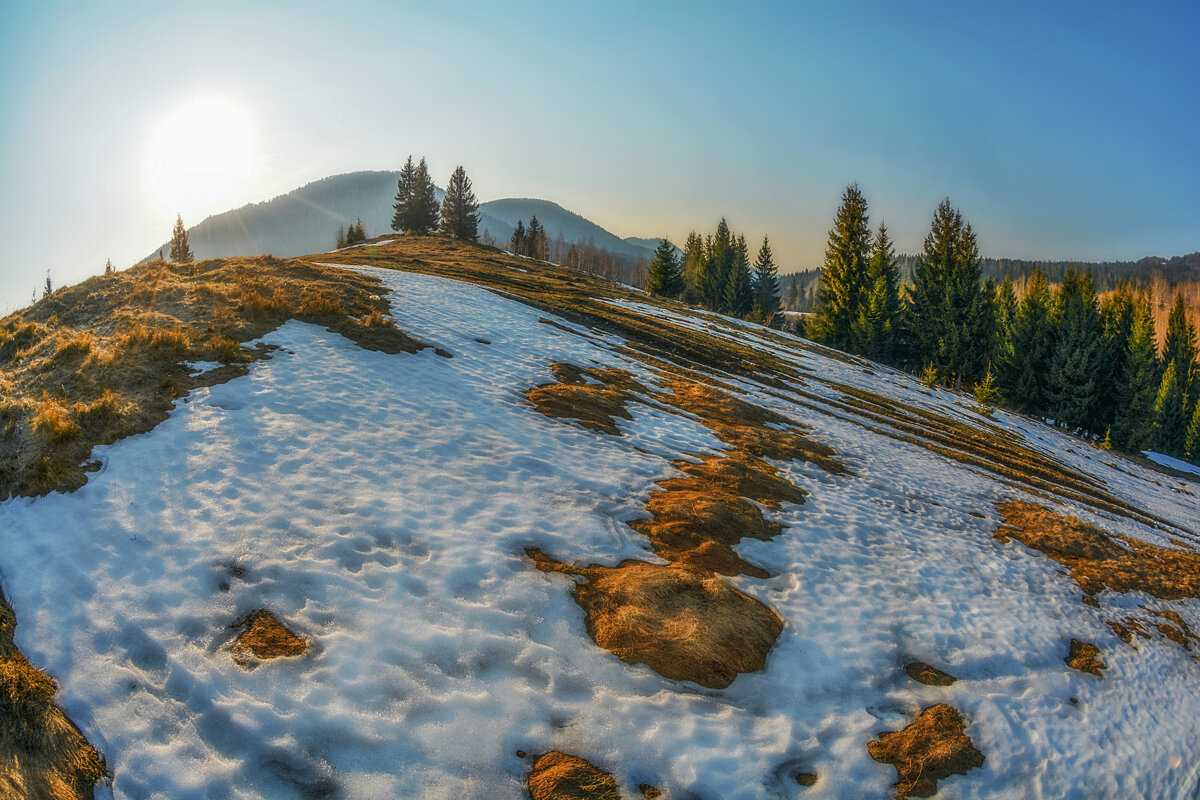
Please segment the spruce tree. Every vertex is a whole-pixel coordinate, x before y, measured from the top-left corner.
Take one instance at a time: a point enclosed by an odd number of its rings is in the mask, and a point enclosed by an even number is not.
[[[1111,431],[1114,444],[1125,451],[1138,452],[1151,448],[1153,444],[1155,402],[1161,380],[1161,367],[1157,355],[1154,317],[1149,298],[1144,295],[1136,304],[1127,344],[1123,368],[1118,387],[1116,406]]]
[[[684,301],[695,304],[702,302],[702,292],[701,288],[705,257],[704,240],[697,232],[693,231],[688,234],[683,253],[681,265],[684,285],[683,296]]]
[[[929,234],[925,238],[923,251],[916,259],[909,312],[910,359],[915,358],[916,363],[932,363],[945,381],[959,384],[981,378],[987,362],[987,348],[978,341],[989,321],[984,317],[991,305],[989,298],[980,298],[981,264],[975,235],[970,225],[964,222],[960,212],[946,198],[936,209]],[[989,329],[985,335],[990,342],[991,333]]]
[[[892,242],[885,225],[881,224],[873,240],[869,257],[866,288],[867,295],[855,324],[854,346],[857,351],[870,358],[882,361],[890,361],[894,351],[894,337],[899,304],[899,288],[900,274]]]
[[[411,154],[402,169],[398,181],[398,187],[394,205],[395,212],[391,224],[392,229],[399,232],[405,232],[410,230],[415,216],[414,199],[414,194],[416,182],[416,169]]]
[[[437,229],[440,209],[436,196],[436,189],[431,179],[426,161],[423,157],[416,168],[414,176],[413,199],[413,215],[409,232],[420,235],[427,234]]]
[[[366,241],[367,238],[365,230],[361,223],[361,220],[356,220],[356,223],[351,224],[345,235],[344,246],[351,246]]]
[[[1182,383],[1178,376],[1178,364],[1172,360],[1167,366],[1155,400],[1153,441],[1155,451],[1180,458],[1185,448],[1187,420],[1184,415],[1184,396]]]
[[[1050,314],[1050,293],[1047,281],[1040,269],[1035,269],[1026,286],[1026,292],[1015,318],[1011,337],[1013,357],[1011,363],[1005,364],[1001,377],[1001,389],[1010,402],[1019,410],[1039,415],[1046,414],[1047,396],[1047,372],[1054,342]]]
[[[458,165],[447,184],[445,196],[441,208],[441,231],[452,238],[472,242],[477,241],[479,224],[478,203],[472,190],[471,181],[467,176],[463,167]]]
[[[1196,403],[1194,407],[1186,434],[1184,456],[1191,463],[1200,465],[1200,403]]]
[[[993,360],[996,365],[996,375],[999,385],[1004,385],[1004,377],[1012,372],[1015,357],[1013,339],[1019,307],[1011,276],[1006,274],[1005,279],[997,288],[995,306],[995,337],[993,343]]]
[[[536,259],[544,259],[546,250],[546,236],[545,231],[537,219],[536,215],[532,215],[525,237],[525,254]]]
[[[733,260],[727,275],[725,286],[722,293],[721,310],[733,316],[744,317],[752,310],[754,298],[747,246],[743,235],[735,240],[733,248]]]
[[[726,310],[723,304],[724,292],[736,256],[734,239],[726,221],[723,217],[719,223],[715,234],[707,238],[705,244],[705,256],[701,271],[701,281],[700,290],[702,303],[711,310],[720,311]]]
[[[1186,397],[1192,397],[1191,380],[1197,350],[1195,329],[1190,321],[1182,292],[1178,292],[1168,317],[1167,328],[1163,351],[1163,364],[1177,363],[1177,378]]]
[[[106,262],[104,274],[107,276],[114,275],[115,271],[114,265],[112,264],[111,259],[107,259]]]
[[[683,291],[684,286],[680,266],[679,256],[675,247],[665,236],[656,249],[654,257],[648,269],[647,290],[651,295],[675,298]]]
[[[773,314],[779,309],[780,299],[780,289],[777,270],[767,236],[764,237],[754,265],[754,283],[756,294],[756,306],[764,322],[770,319]]]
[[[1050,360],[1048,380],[1049,413],[1053,416],[1057,425],[1073,430],[1092,430],[1098,391],[1097,383],[1100,361],[1100,326],[1094,286],[1090,274],[1081,277],[1072,266],[1068,268],[1056,300],[1057,339]]]
[[[829,235],[820,280],[820,286],[815,314],[805,330],[808,337],[837,348],[846,349],[852,345],[855,325],[863,306],[868,269],[868,251],[871,239],[867,201],[855,183],[845,189]]]
[[[1127,284],[1121,283],[1113,293],[1102,301],[1100,307],[1100,329],[1099,362],[1097,368],[1097,395],[1094,418],[1089,428],[1096,432],[1110,429],[1120,416],[1121,396],[1121,384],[1124,376],[1130,337],[1135,313],[1135,299]]]
[[[178,215],[174,228],[170,244],[170,261],[177,263],[189,263],[193,261],[193,254],[190,248],[186,229],[185,229],[180,215]]]
[[[510,252],[516,255],[525,255],[526,231],[522,220],[519,219],[513,234],[510,240]]]

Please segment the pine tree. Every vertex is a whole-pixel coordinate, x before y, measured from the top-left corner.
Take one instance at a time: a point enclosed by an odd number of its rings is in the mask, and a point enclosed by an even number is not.
[[[410,231],[414,215],[414,194],[416,182],[416,169],[411,154],[402,169],[398,181],[398,187],[394,205],[395,212],[391,224],[392,229],[399,232]]]
[[[881,224],[873,240],[869,257],[866,287],[867,295],[855,324],[854,346],[856,350],[870,358],[883,361],[890,361],[893,354],[894,332],[899,305],[899,286],[900,274],[892,242],[885,225]]]
[[[1191,397],[1191,379],[1197,352],[1195,329],[1188,316],[1182,291],[1178,292],[1168,317],[1167,328],[1163,351],[1164,364],[1177,363],[1177,378],[1180,382],[1181,388],[1185,396]]]
[[[185,229],[180,214],[173,230],[172,238],[170,244],[170,261],[177,263],[189,263],[193,261],[193,254],[189,246],[187,230]]]
[[[702,295],[701,286],[705,257],[704,240],[696,231],[691,231],[686,240],[682,258],[682,268],[684,288],[683,293],[683,298],[685,302],[696,304],[702,302]]]
[[[1006,274],[1005,279],[997,288],[995,306],[995,335],[993,343],[993,359],[997,367],[996,372],[999,385],[1004,385],[1004,376],[1012,372],[1015,358],[1013,339],[1019,307],[1011,277]]]
[[[536,215],[532,215],[525,238],[525,254],[531,257],[539,260],[544,259],[546,252],[546,232],[537,219]]]
[[[519,219],[510,241],[509,251],[516,255],[524,255],[526,244],[526,233],[523,221]]]
[[[988,320],[979,318],[991,304],[979,298],[981,265],[976,239],[972,229],[946,198],[936,209],[930,231],[925,240],[922,254],[918,255],[914,269],[908,327],[910,360],[919,363],[933,363],[944,380],[958,384],[981,377],[987,360],[986,346],[980,346],[979,337]],[[988,330],[986,337],[989,342],[992,334]]]
[[[366,241],[367,238],[365,230],[361,223],[361,220],[356,220],[349,228],[345,235],[344,246],[351,246]]]
[[[1045,276],[1036,268],[1026,285],[1026,292],[1014,321],[1011,338],[1012,362],[1004,365],[1000,383],[1006,398],[1019,410],[1040,415],[1046,414],[1047,398],[1047,372],[1054,342],[1050,314],[1050,292]]]
[[[1155,450],[1173,456],[1182,456],[1186,442],[1186,431],[1187,421],[1184,415],[1184,396],[1182,384],[1178,377],[1178,364],[1172,360],[1167,366],[1155,400],[1153,441]]]
[[[1103,300],[1100,306],[1100,332],[1099,361],[1097,369],[1097,394],[1094,418],[1088,428],[1096,432],[1110,429],[1120,416],[1121,396],[1121,385],[1125,370],[1130,337],[1135,313],[1135,298],[1127,284],[1121,283],[1113,294]]]
[[[714,235],[707,237],[705,244],[705,256],[701,271],[701,282],[700,286],[701,302],[711,310],[724,311],[723,301],[725,288],[736,257],[734,239],[726,221],[722,217]]]
[[[788,309],[795,311],[798,310],[800,302],[800,291],[795,276],[793,276],[786,302]]]
[[[43,298],[53,293],[53,285],[51,277],[51,273],[49,269],[47,269],[45,278]]]
[[[1112,428],[1114,443],[1118,448],[1133,452],[1140,452],[1153,446],[1155,400],[1161,380],[1161,368],[1157,354],[1154,318],[1149,298],[1144,295],[1136,304],[1127,344],[1123,369],[1118,386],[1117,399]]]
[[[744,236],[738,236],[733,247],[733,260],[727,275],[725,287],[722,292],[721,307],[724,312],[736,317],[745,317],[752,310],[754,298],[747,246]]]
[[[436,189],[430,177],[428,167],[423,157],[415,169],[413,192],[413,215],[408,232],[420,235],[427,234],[437,229],[440,209],[436,196]]]
[[[1054,418],[1057,425],[1073,430],[1091,430],[1097,398],[1097,379],[1100,363],[1100,325],[1094,287],[1090,274],[1081,276],[1070,266],[1057,295],[1055,316],[1058,332],[1055,347],[1051,355],[1048,379],[1049,412]]]
[[[664,237],[655,251],[654,258],[649,267],[646,289],[653,295],[673,298],[678,296],[683,290],[684,286],[680,266],[679,256],[675,247],[668,239]]]
[[[989,416],[994,412],[995,408],[1002,400],[1002,395],[995,382],[995,378],[990,364],[989,365],[985,377],[975,385],[974,396],[981,412]]]
[[[1184,457],[1193,464],[1200,464],[1200,403],[1195,403],[1190,422],[1186,434]]]
[[[829,235],[820,280],[820,286],[815,315],[806,328],[807,335],[811,338],[837,348],[846,349],[852,346],[855,322],[859,316],[864,302],[868,269],[868,249],[871,241],[867,201],[855,183],[845,189]]]
[[[765,235],[754,265],[754,284],[756,295],[755,305],[764,322],[770,319],[773,314],[779,310],[780,298],[780,289],[777,270],[767,236]]]
[[[460,164],[455,170],[447,184],[445,196],[441,208],[441,231],[456,239],[473,242],[478,239],[478,228],[479,222],[478,203],[472,189],[471,182]]]
[[[106,276],[110,276],[114,274],[115,270],[114,266],[111,261],[111,259],[107,259],[105,268],[104,273]]]

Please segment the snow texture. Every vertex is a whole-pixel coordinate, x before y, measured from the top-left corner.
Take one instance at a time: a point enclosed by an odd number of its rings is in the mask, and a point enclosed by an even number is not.
[[[1189,462],[1166,455],[1150,451],[1144,451],[1145,456],[1156,463],[1179,471],[1193,474],[1200,475],[1200,467]]]
[[[281,349],[230,383],[197,390],[154,430],[94,451],[105,468],[76,493],[0,504],[0,578],[18,615],[18,645],[62,684],[61,704],[108,760],[117,798],[520,798],[529,764],[514,753],[563,749],[612,772],[629,798],[641,782],[663,787],[674,798],[889,798],[896,771],[869,758],[865,744],[883,731],[901,729],[924,706],[946,701],[963,712],[986,765],[940,784],[939,798],[1196,796],[1200,666],[1177,644],[1157,638],[1130,649],[1107,629],[1112,605],[1163,604],[1145,596],[1104,597],[1104,610],[1080,605],[1081,592],[1052,562],[1018,544],[996,542],[994,501],[1016,494],[992,478],[845,420],[808,411],[740,380],[756,400],[814,428],[814,437],[833,446],[857,475],[832,477],[807,464],[779,464],[810,500],[771,514],[787,527],[774,541],[743,543],[738,552],[779,577],[731,580],[788,622],[762,672],[739,676],[727,690],[709,690],[624,663],[589,640],[567,576],[537,572],[522,553],[535,546],[561,560],[615,564],[626,557],[659,561],[629,526],[674,459],[723,447],[706,428],[686,417],[635,404],[622,438],[602,435],[535,413],[521,392],[551,379],[551,360],[621,366],[650,381],[650,372],[610,350],[617,342],[557,319],[580,336],[537,321],[547,314],[474,286],[430,276],[364,269],[389,284],[393,312],[403,330],[454,355],[370,353],[319,327],[292,321],[263,339]],[[1043,426],[999,411],[994,420],[1161,516],[1195,528],[1196,499],[1171,490],[1178,482],[1129,464],[1130,475],[1102,465],[1111,458]],[[977,421],[959,394],[933,390],[884,367],[863,368],[783,345],[727,318],[671,316],[677,322],[752,341],[827,377]],[[232,622],[263,606],[311,643],[307,655],[242,669],[231,658]],[[1062,663],[1072,637],[1097,643],[1109,668],[1104,679],[1070,670]],[[915,684],[902,671],[917,658],[961,679],[946,689]],[[1142,526],[1069,506],[1070,514],[1169,546]],[[1170,604],[1200,629],[1200,605],[1187,601]],[[821,774],[810,790],[795,783],[799,771]]]

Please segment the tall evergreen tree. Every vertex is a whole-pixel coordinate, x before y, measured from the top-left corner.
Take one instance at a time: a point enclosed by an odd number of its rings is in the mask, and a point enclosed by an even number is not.
[[[546,234],[544,228],[537,219],[536,215],[532,215],[525,237],[525,255],[538,259],[544,259],[546,252]]]
[[[726,221],[723,217],[719,223],[715,234],[707,238],[705,245],[705,257],[701,273],[701,301],[708,308],[719,311],[725,310],[723,303],[724,291],[736,257],[735,241]]]
[[[445,234],[459,240],[474,242],[478,240],[478,227],[480,219],[478,212],[478,202],[472,190],[471,181],[467,176],[463,167],[459,164],[454,171],[446,187],[446,193],[441,208],[441,231]]]
[[[181,215],[178,215],[174,228],[170,244],[170,261],[177,263],[189,263],[193,261],[193,254],[189,246],[188,235],[182,221]]]
[[[1100,357],[1100,324],[1094,287],[1090,274],[1081,276],[1071,266],[1067,271],[1056,299],[1057,340],[1051,355],[1048,379],[1049,413],[1054,417],[1056,424],[1072,430],[1090,430],[1094,420]]]
[[[115,274],[115,269],[113,263],[112,265],[111,259],[107,259],[104,273],[106,276]]]
[[[1177,363],[1177,377],[1185,397],[1192,397],[1191,380],[1196,358],[1197,347],[1195,329],[1188,316],[1183,293],[1178,292],[1168,317],[1166,334],[1163,351],[1164,364]]]
[[[857,351],[870,358],[883,361],[890,361],[893,355],[896,323],[899,307],[899,291],[900,273],[892,242],[885,225],[881,224],[872,242],[868,263],[866,283],[866,298],[855,324],[854,344]]]
[[[1155,450],[1176,457],[1182,456],[1185,447],[1187,420],[1184,414],[1184,395],[1182,383],[1178,376],[1178,365],[1173,359],[1167,366],[1155,400],[1153,441]]]
[[[806,328],[808,337],[845,350],[852,345],[855,322],[859,316],[864,300],[868,270],[868,251],[871,239],[867,202],[856,183],[845,189],[828,236],[815,315]]]
[[[1109,430],[1116,421],[1121,402],[1121,385],[1124,374],[1136,305],[1134,296],[1128,285],[1123,283],[1100,303],[1100,352],[1096,378],[1097,382],[1097,394],[1094,417],[1090,429],[1096,432]]]
[[[768,320],[779,309],[780,299],[780,289],[777,270],[767,236],[764,235],[763,241],[754,264],[754,284],[756,296],[755,304],[764,322]]]
[[[413,204],[413,215],[412,222],[409,232],[421,235],[427,234],[437,229],[440,209],[436,196],[436,190],[429,173],[428,167],[423,157],[417,166],[414,177]]]
[[[937,208],[921,254],[917,256],[914,268],[909,315],[910,357],[915,356],[915,364],[933,364],[939,375],[958,383],[976,380],[982,376],[988,361],[986,348],[979,345],[981,322],[978,315],[985,313],[990,304],[980,298],[981,263],[975,235],[970,225],[964,222],[959,211],[946,199]]]
[[[1005,279],[997,288],[995,306],[995,335],[993,343],[993,363],[995,367],[998,386],[1003,386],[1005,377],[1011,373],[1014,368],[1015,354],[1013,340],[1019,306],[1011,276],[1006,274]]]
[[[647,290],[653,295],[675,298],[683,291],[684,286],[680,266],[679,256],[675,247],[668,239],[664,237],[655,251],[654,257],[648,269]]]
[[[393,219],[391,225],[392,229],[399,232],[410,230],[414,214],[414,196],[416,181],[416,168],[411,154],[402,168],[398,181],[398,189],[395,198]]]
[[[511,238],[509,248],[512,253],[516,255],[523,255],[525,250],[526,242],[526,231],[522,220],[519,219]]]
[[[1195,403],[1189,425],[1186,432],[1184,457],[1190,462],[1194,464],[1200,464],[1200,403]]]
[[[1149,298],[1144,295],[1136,304],[1126,348],[1124,363],[1119,383],[1110,435],[1115,446],[1126,451],[1139,452],[1153,447],[1154,407],[1161,379],[1161,370],[1157,352],[1154,318]]]
[[[1005,365],[1001,379],[1001,391],[1018,410],[1041,415],[1046,414],[1047,400],[1047,373],[1054,342],[1050,313],[1050,291],[1044,274],[1036,268],[1029,280],[1015,319],[1011,336],[1013,360]]]
[[[722,293],[721,310],[733,316],[744,317],[753,309],[754,295],[747,246],[744,236],[738,236],[733,245],[733,258]]]
[[[690,303],[699,303],[703,301],[702,285],[705,256],[704,239],[696,232],[692,230],[686,240],[682,258],[682,269],[684,286],[683,299]]]

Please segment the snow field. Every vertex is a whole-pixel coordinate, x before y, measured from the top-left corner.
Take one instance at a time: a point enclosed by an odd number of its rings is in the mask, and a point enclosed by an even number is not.
[[[455,356],[374,354],[318,327],[292,321],[264,339],[282,348],[243,378],[196,392],[154,431],[95,450],[106,468],[78,492],[0,505],[0,578],[18,615],[17,644],[62,684],[61,703],[114,768],[113,795],[120,798],[523,797],[526,763],[513,753],[563,749],[612,772],[628,797],[645,781],[679,798],[888,797],[896,771],[869,758],[864,745],[881,731],[902,728],[924,706],[948,701],[970,720],[968,732],[988,759],[983,768],[941,783],[938,798],[1172,796],[1193,786],[1186,771],[1198,761],[1196,663],[1170,641],[1121,644],[1052,562],[1018,544],[996,542],[994,501],[1014,493],[987,476],[846,421],[791,406],[744,383],[760,401],[810,426],[858,475],[833,477],[808,464],[779,464],[809,500],[768,514],[789,526],[773,542],[743,542],[738,552],[778,577],[731,581],[788,620],[763,672],[743,675],[724,691],[677,683],[620,661],[588,639],[566,575],[537,573],[522,552],[536,546],[559,560],[612,564],[633,557],[658,562],[643,538],[627,527],[674,459],[723,447],[705,427],[685,417],[634,403],[617,439],[540,415],[524,402],[523,390],[549,380],[553,360],[621,366],[646,381],[653,375],[609,351],[593,331],[579,337],[537,321],[544,313],[470,285],[430,276],[364,269],[386,281],[399,327]],[[241,670],[230,657],[231,622],[263,605],[311,643],[308,655]],[[1039,446],[1109,482],[1112,491],[1187,526],[1196,511],[1186,496],[1064,450],[1076,442],[1038,427]],[[777,352],[829,378],[970,417],[949,392],[926,395],[907,377],[781,349]],[[1097,643],[1109,668],[1103,681],[1062,664],[1072,636]],[[915,657],[961,679],[942,690],[915,684],[902,670]],[[1146,528],[1069,509],[1118,533]],[[819,771],[818,785],[803,791],[793,780],[797,771]],[[1151,598],[1104,596],[1104,603],[1165,605]],[[1020,419],[997,413],[999,423],[1032,435]],[[1171,606],[1200,621],[1200,606],[1190,601]]]

